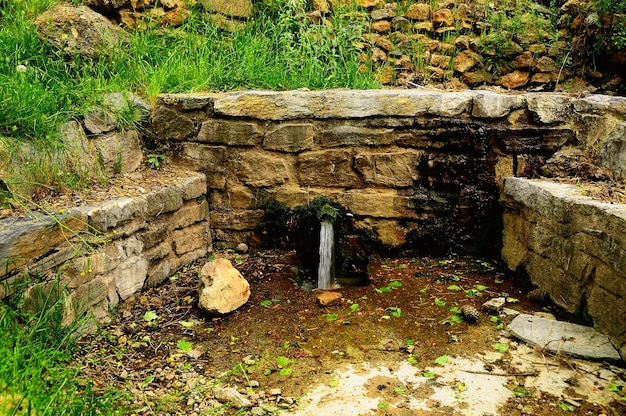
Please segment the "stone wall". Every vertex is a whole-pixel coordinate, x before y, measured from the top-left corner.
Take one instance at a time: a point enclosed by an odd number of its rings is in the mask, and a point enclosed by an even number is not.
[[[581,188],[575,186],[520,178],[506,178],[505,183],[505,204],[503,235],[504,243],[502,255],[511,270],[522,270],[527,273],[534,284],[548,292],[553,302],[568,311],[588,320],[598,330],[611,336],[622,357],[626,357],[626,205],[595,201],[581,192]]]
[[[619,65],[626,62],[626,52],[615,45],[607,51],[597,49],[611,44],[611,32],[626,20],[621,14],[599,16],[589,0],[556,0],[547,7],[540,1],[523,4],[499,2],[496,11],[492,3],[449,0],[440,2],[422,1],[351,0],[313,0],[293,9],[299,24],[333,26],[335,17],[351,17],[362,33],[358,43],[363,64],[373,67],[379,81],[384,85],[414,86],[443,83],[458,88],[475,88],[482,85],[499,85],[506,88],[519,89],[610,92],[625,88]],[[222,0],[85,0],[86,5],[104,14],[125,30],[144,30],[151,26],[179,26],[192,15],[191,9],[201,10],[218,27],[231,32],[241,30],[254,15],[262,2],[249,0],[226,1]],[[58,34],[50,40],[57,43]],[[289,5],[275,5],[285,8]]]
[[[51,301],[66,297],[66,320],[87,310],[92,310],[97,318],[104,318],[107,312],[118,303],[144,288],[161,283],[184,265],[206,255],[212,246],[208,230],[208,204],[206,198],[206,179],[203,174],[180,171],[180,176],[167,185],[145,190],[141,195],[112,199],[98,204],[71,209],[59,214],[33,213],[24,218],[8,218],[0,221],[0,260],[2,264],[0,271],[0,300],[12,294],[19,288],[25,288],[23,305],[27,308],[37,308]]]
[[[264,213],[260,208],[263,202],[273,198],[291,207],[305,204],[317,195],[329,196],[352,212],[357,226],[372,231],[384,247],[421,253],[455,251],[473,251],[495,255],[500,249],[501,209],[498,201],[502,180],[508,176],[535,176],[559,163],[560,149],[579,149],[590,161],[610,167],[625,151],[596,155],[594,149],[609,146],[603,138],[622,128],[626,109],[626,98],[591,96],[582,98],[556,94],[500,94],[488,91],[445,92],[421,90],[385,90],[363,91],[336,90],[279,92],[257,91],[187,95],[163,95],[155,106],[148,129],[154,136],[148,139],[162,152],[171,152],[183,162],[207,175],[213,242],[219,247],[232,247],[239,242],[255,242],[254,228]],[[615,134],[612,146],[622,140]]]

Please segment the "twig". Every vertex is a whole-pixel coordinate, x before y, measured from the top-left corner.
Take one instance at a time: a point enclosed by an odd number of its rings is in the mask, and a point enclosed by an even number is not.
[[[510,372],[504,373],[495,373],[487,371],[461,370],[468,373],[477,374],[489,375],[498,376],[512,377],[519,376],[536,376],[539,374],[537,371],[528,373],[514,373],[516,372],[508,373]]]

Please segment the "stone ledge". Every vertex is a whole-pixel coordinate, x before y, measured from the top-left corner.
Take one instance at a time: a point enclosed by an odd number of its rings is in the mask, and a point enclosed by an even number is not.
[[[165,185],[139,195],[107,201],[100,204],[64,210],[64,214],[54,216],[39,214],[20,219],[5,219],[0,222],[0,299],[13,294],[17,284],[27,283],[28,287],[24,295],[26,308],[38,309],[38,294],[49,292],[50,285],[58,283],[57,296],[69,295],[72,301],[67,303],[66,320],[89,309],[99,318],[104,318],[108,309],[147,286],[159,283],[177,271],[182,265],[206,255],[211,248],[208,205],[205,196],[207,191],[206,176],[201,173],[188,173]]]

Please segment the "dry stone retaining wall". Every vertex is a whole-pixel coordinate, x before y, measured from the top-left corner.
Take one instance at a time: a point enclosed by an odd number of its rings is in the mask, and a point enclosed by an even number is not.
[[[149,128],[154,136],[152,140],[164,152],[170,151],[182,161],[207,174],[212,232],[216,246],[229,246],[254,239],[254,228],[263,215],[261,204],[272,197],[290,207],[305,204],[318,194],[329,196],[350,210],[361,227],[373,230],[384,246],[402,249],[406,247],[423,251],[434,248],[492,251],[499,248],[501,208],[497,199],[503,179],[508,176],[535,176],[553,163],[552,157],[567,146],[582,149],[600,165],[612,166],[624,152],[606,152],[596,157],[590,148],[617,147],[622,138],[607,143],[603,138],[624,127],[626,99],[618,97],[592,96],[581,98],[559,94],[503,94],[487,91],[448,92],[421,90],[377,90],[367,91],[335,90],[276,92],[264,91],[162,96],[153,111]]]
[[[591,321],[596,329],[611,336],[622,357],[626,357],[626,205],[594,201],[591,197],[582,195],[580,188],[570,185],[519,178],[506,178],[505,183],[505,203],[502,256],[511,270],[522,269],[529,275],[533,283],[547,291],[553,302],[569,312],[581,315]]]
[[[37,308],[50,295],[53,302],[67,294],[66,320],[89,309],[99,318],[104,318],[109,309],[143,288],[161,283],[184,265],[206,255],[212,249],[208,227],[208,204],[206,200],[206,179],[203,174],[189,173],[178,178],[175,183],[137,196],[110,200],[98,205],[76,208],[58,215],[33,214],[23,219],[5,219],[0,222],[0,260],[3,266],[0,272],[0,299],[12,294],[18,286],[27,286],[24,296],[26,308]]]

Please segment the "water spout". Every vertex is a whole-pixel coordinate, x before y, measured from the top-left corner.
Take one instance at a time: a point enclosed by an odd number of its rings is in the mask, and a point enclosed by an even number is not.
[[[332,221],[326,219],[321,222],[320,236],[319,255],[318,278],[318,289],[328,289],[333,288],[335,284],[334,267],[334,233]]]

